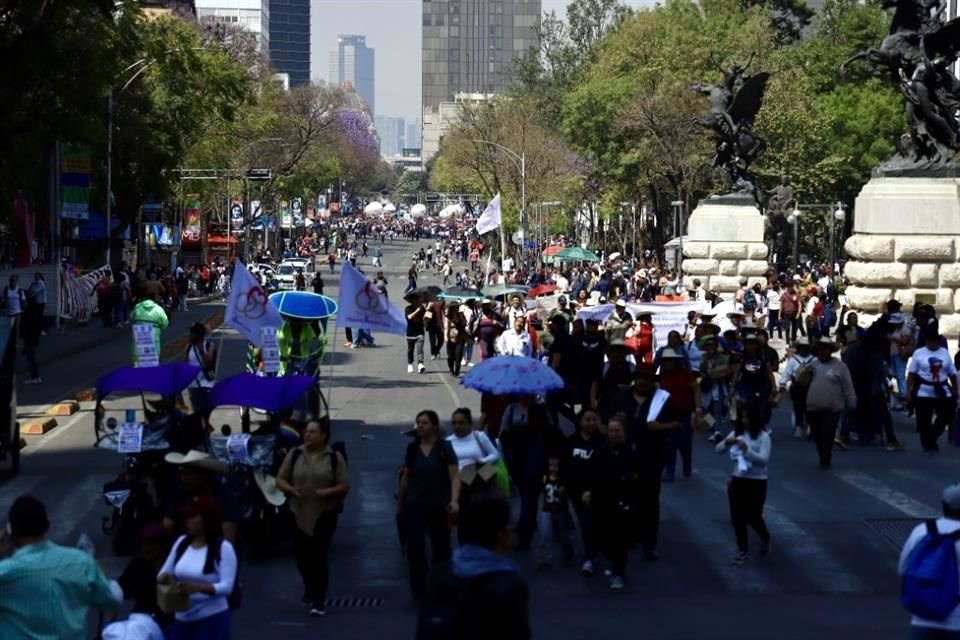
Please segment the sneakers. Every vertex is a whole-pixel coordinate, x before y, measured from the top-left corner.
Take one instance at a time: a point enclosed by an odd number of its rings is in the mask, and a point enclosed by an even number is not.
[[[793,437],[798,439],[802,439],[806,437],[805,429],[800,426],[794,427]]]
[[[417,371],[422,374],[426,371],[426,367],[423,363],[419,363],[417,367]]]
[[[326,615],[325,609],[321,606],[315,605],[310,608],[309,615],[313,617],[322,617]]]
[[[594,575],[594,566],[592,560],[587,560],[582,563],[581,569],[581,574],[588,577]]]
[[[841,449],[845,451],[848,450],[848,445],[849,443],[848,438],[842,435],[837,435],[834,439],[834,444]]]
[[[745,552],[741,551],[742,552],[738,552],[734,559],[733,558],[732,564],[738,566],[745,564],[749,555]]]
[[[612,576],[610,580],[609,585],[610,589],[617,591],[621,590],[625,587],[623,578],[619,576]]]
[[[718,431],[714,431],[707,437],[708,442],[715,443],[719,442],[723,438],[722,434]]]
[[[467,364],[467,362],[465,358],[461,360],[461,366],[466,366]]]
[[[413,373],[414,369],[412,364],[408,364],[407,369],[407,373]]]
[[[885,449],[889,452],[899,452],[904,451],[904,447],[899,441],[895,441],[887,444]]]

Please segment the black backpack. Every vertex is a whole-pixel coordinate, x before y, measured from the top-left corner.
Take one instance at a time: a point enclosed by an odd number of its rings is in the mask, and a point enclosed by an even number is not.
[[[343,458],[345,465],[349,462],[345,443],[342,441],[337,441],[330,444],[329,451],[330,461],[335,482],[339,463],[337,453]],[[302,447],[296,447],[292,452],[290,468],[291,477],[296,464],[303,453]],[[337,514],[344,512],[344,499],[339,499],[337,506]]]

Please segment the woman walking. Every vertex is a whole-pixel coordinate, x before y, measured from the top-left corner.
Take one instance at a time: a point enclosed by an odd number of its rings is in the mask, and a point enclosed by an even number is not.
[[[606,445],[597,451],[594,457],[592,488],[585,496],[585,502],[592,506],[595,518],[596,532],[609,563],[611,572],[609,585],[612,590],[623,590],[629,549],[639,539],[640,521],[640,500],[644,489],[641,483],[641,468],[643,464],[635,444],[628,441],[626,430],[627,416],[618,412],[608,421]]]
[[[743,565],[748,559],[748,527],[753,528],[761,540],[760,557],[768,555],[770,548],[770,535],[763,517],[763,512],[767,491],[768,464],[771,452],[772,440],[763,427],[763,419],[760,407],[755,402],[739,406],[736,429],[715,446],[718,453],[728,451],[734,462],[734,471],[728,487],[729,510],[738,549],[732,564]]]
[[[204,423],[208,422],[212,408],[210,407],[209,396],[215,381],[217,358],[217,349],[210,341],[206,340],[207,328],[201,323],[195,323],[190,327],[188,344],[186,348],[185,360],[189,363],[200,367],[201,371],[188,389],[191,405],[194,412],[203,416]]]
[[[485,495],[493,495],[499,490],[493,477],[486,480],[482,477],[481,468],[499,461],[499,451],[487,435],[481,431],[474,430],[471,412],[468,408],[459,408],[453,412],[451,420],[453,434],[446,439],[452,446],[457,458],[461,479],[460,508],[465,511],[469,502]]]
[[[176,582],[181,593],[189,595],[189,609],[176,613],[169,637],[173,640],[229,640],[231,633],[231,615],[228,598],[234,591],[237,568],[237,558],[232,544],[223,538],[219,506],[215,499],[201,494],[181,509],[186,533],[177,540],[167,557],[157,578],[159,584]]]
[[[589,502],[594,456],[597,450],[602,447],[604,440],[599,431],[601,424],[599,413],[595,409],[586,408],[581,411],[577,421],[577,430],[568,438],[564,461],[563,474],[566,480],[571,504],[578,520],[584,551],[584,557],[580,572],[586,576],[593,575],[596,552],[594,540],[593,510]]]
[[[447,308],[443,321],[443,332],[445,337],[448,369],[453,377],[459,377],[463,361],[465,345],[467,334],[467,325],[466,320],[461,312],[458,304],[454,303]]]
[[[296,518],[295,551],[297,567],[304,584],[304,602],[310,606],[310,616],[324,616],[329,580],[329,550],[337,525],[340,508],[349,490],[349,481],[346,461],[340,453],[329,446],[330,426],[328,421],[312,420],[307,424],[303,434],[304,443],[287,454],[277,474],[277,486],[288,495],[290,508]]]
[[[426,538],[430,537],[433,565],[449,561],[451,553],[450,536],[450,521],[459,513],[460,480],[457,456],[450,442],[439,438],[439,417],[435,411],[425,410],[416,415],[416,440],[407,447],[404,463],[401,469],[396,513],[401,517],[405,531],[411,590],[415,605],[422,603],[425,595],[428,564],[426,553]]]

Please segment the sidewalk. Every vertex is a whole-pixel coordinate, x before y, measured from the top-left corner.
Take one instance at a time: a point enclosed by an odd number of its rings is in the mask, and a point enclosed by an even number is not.
[[[39,407],[53,404],[72,397],[77,392],[92,386],[99,375],[118,367],[130,364],[130,352],[132,341],[132,331],[129,326],[124,328],[104,328],[95,317],[90,323],[67,330],[64,334],[52,333],[42,339],[38,351],[38,364],[44,383],[37,385],[25,385],[21,382],[26,376],[26,360],[18,354],[18,414],[24,415]],[[170,326],[162,334],[162,358],[169,358],[173,350],[182,352],[190,326],[194,323],[222,319],[223,303],[214,302],[203,304],[199,298],[190,306],[188,312],[174,312]]]
[[[99,316],[95,316],[83,324],[72,321],[63,321],[60,329],[51,327],[41,339],[37,352],[38,367],[43,371],[44,367],[55,363],[68,356],[80,354],[98,347],[109,345],[121,340],[130,340],[131,330],[129,325],[123,328],[115,327],[103,327]],[[188,313],[175,312],[172,317],[170,330],[179,330],[183,317],[193,318],[195,306],[220,299],[219,293],[209,296],[188,299]],[[27,362],[22,356],[18,361],[18,374],[28,374]],[[190,323],[203,320],[201,319],[191,319]]]

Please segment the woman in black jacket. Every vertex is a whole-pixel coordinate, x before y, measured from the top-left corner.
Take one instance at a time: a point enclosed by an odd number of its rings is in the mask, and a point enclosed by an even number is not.
[[[570,500],[578,519],[584,550],[584,559],[581,570],[584,576],[593,575],[595,554],[593,515],[591,505],[584,500],[591,488],[592,463],[596,450],[603,446],[604,440],[599,431],[601,423],[599,413],[587,407],[580,412],[577,422],[577,429],[566,441],[567,447],[565,451],[563,473]]]
[[[617,413],[610,418],[607,428],[607,444],[593,455],[592,488],[584,500],[593,507],[596,535],[610,564],[611,575],[609,587],[613,590],[623,590],[629,548],[638,540],[639,524],[640,498],[642,494],[642,462],[635,443],[628,441],[626,433],[626,415]]]

